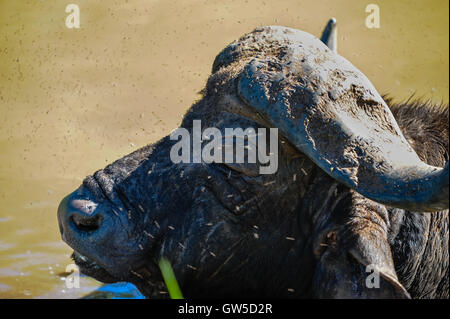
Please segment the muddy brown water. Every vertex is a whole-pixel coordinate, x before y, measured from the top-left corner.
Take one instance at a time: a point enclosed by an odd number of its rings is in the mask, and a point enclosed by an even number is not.
[[[118,158],[167,134],[178,125],[183,114],[198,96],[208,76],[215,55],[231,41],[261,25],[282,25],[301,29],[318,36],[330,16],[336,17],[339,24],[339,52],[365,73],[381,93],[389,93],[398,101],[412,95],[448,102],[449,67],[449,4],[447,0],[419,1],[376,1],[380,8],[380,29],[365,28],[366,6],[370,1],[353,0],[331,1],[306,0],[282,1],[196,1],[135,0],[113,1],[73,0],[81,9],[81,28],[77,30],[65,28],[65,1],[35,0],[0,0],[0,298],[57,298],[80,297],[95,291],[94,297],[106,297],[97,291],[101,284],[92,279],[82,277],[80,289],[68,289],[61,274],[72,261],[68,258],[72,250],[60,240],[55,211],[60,200],[79,185],[84,177]]]

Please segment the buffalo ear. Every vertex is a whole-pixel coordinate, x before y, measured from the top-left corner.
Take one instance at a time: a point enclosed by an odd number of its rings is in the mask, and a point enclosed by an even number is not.
[[[380,268],[376,265],[373,267],[368,267],[352,256],[352,254],[331,254],[327,251],[317,265],[315,274],[313,280],[313,286],[314,296],[320,298],[354,299],[355,298],[380,299],[411,299],[410,295],[397,279],[396,277],[391,277],[389,273],[382,270],[383,264]],[[379,276],[376,277],[378,272]]]
[[[381,237],[379,232],[375,231],[359,234],[358,235],[355,241],[355,246],[349,249],[349,256],[353,259],[366,270],[366,286],[368,281],[375,284],[375,280],[367,280],[370,279],[374,279],[379,273],[380,282],[379,289],[389,296],[395,298],[407,299],[411,298],[407,290],[399,281],[397,277],[391,253],[390,246],[385,238]],[[376,295],[380,295],[378,292]]]
[[[399,281],[396,274],[389,244],[385,235],[385,231],[369,222],[353,220],[346,223],[336,242],[328,246],[326,250],[319,257],[313,279],[313,290],[316,297],[323,298],[340,298],[411,299],[409,293]]]

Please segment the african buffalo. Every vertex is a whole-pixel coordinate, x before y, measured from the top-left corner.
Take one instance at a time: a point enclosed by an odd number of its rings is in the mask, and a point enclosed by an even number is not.
[[[261,174],[262,162],[174,162],[170,156],[172,147],[178,142],[168,136],[128,155],[87,177],[79,188],[62,201],[57,212],[62,239],[74,249],[73,258],[84,273],[104,282],[126,281],[134,283],[147,297],[155,298],[168,297],[158,267],[159,258],[167,257],[170,261],[185,297],[372,298],[449,298],[449,261],[448,190],[449,184],[448,105],[443,107],[410,103],[395,105],[382,98],[367,78],[349,62],[335,52],[335,22],[331,21],[321,40],[299,30],[276,26],[257,29],[227,46],[216,58],[202,97],[184,116],[181,127],[193,134],[193,120],[201,120],[202,126],[216,128],[222,133],[227,128],[277,128],[279,132],[277,152],[277,171],[272,174]],[[246,150],[263,145],[250,145],[247,135]],[[268,137],[262,143],[270,150]]]

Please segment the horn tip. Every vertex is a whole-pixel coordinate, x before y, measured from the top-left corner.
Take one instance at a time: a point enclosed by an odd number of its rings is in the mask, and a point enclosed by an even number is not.
[[[323,32],[320,40],[329,47],[332,51],[337,52],[337,20],[335,17],[331,17],[333,18],[330,18]]]

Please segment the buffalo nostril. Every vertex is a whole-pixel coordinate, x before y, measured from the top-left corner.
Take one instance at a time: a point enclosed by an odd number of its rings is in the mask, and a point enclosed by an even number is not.
[[[93,216],[88,216],[78,213],[73,213],[70,217],[71,221],[74,225],[75,227],[81,231],[87,232],[91,232],[95,231],[100,227],[103,220],[102,216],[98,214]]]

